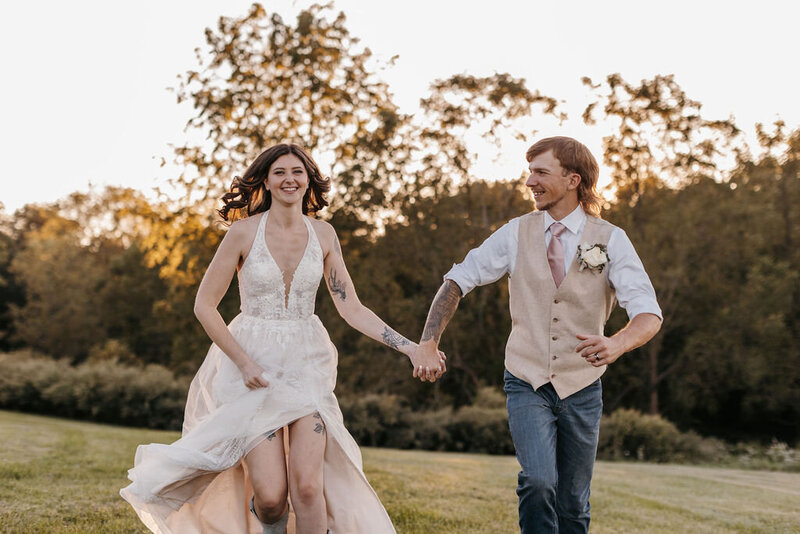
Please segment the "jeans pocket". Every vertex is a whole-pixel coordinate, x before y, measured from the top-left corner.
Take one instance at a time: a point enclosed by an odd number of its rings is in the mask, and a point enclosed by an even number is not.
[[[512,375],[508,370],[504,370],[504,381],[503,388],[505,393],[508,394],[512,390],[518,386],[519,379]]]
[[[509,395],[513,393],[532,392],[533,390],[531,385],[511,374],[509,371],[505,370],[504,375],[504,384],[503,388],[505,393]]]
[[[589,385],[586,389],[599,389],[602,393],[602,383],[601,378],[597,378],[594,382]]]

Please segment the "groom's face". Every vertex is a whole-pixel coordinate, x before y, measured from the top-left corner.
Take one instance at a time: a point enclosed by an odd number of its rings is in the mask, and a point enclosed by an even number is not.
[[[530,174],[525,185],[531,190],[537,210],[544,211],[563,205],[577,203],[577,187],[580,181],[580,176],[574,173],[566,173],[558,159],[554,156],[552,151],[548,151],[534,157],[529,163]]]

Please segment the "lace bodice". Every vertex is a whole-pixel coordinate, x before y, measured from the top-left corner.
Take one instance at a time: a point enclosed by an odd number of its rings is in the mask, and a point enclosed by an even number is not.
[[[267,319],[285,319],[292,320],[305,319],[313,314],[316,294],[323,271],[323,256],[321,247],[311,223],[307,217],[303,216],[308,232],[308,239],[304,253],[293,275],[289,289],[287,306],[285,282],[283,274],[267,247],[265,237],[265,228],[269,210],[261,217],[252,247],[238,274],[242,314]]]

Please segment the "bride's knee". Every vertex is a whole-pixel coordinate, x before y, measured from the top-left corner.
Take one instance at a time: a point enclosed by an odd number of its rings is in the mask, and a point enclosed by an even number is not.
[[[318,476],[298,479],[292,486],[292,496],[293,502],[300,506],[305,505],[310,505],[323,496],[323,488],[322,481],[318,480]]]
[[[255,495],[254,505],[259,518],[268,523],[281,517],[285,511],[287,500],[287,491],[285,487],[277,487],[273,485],[254,483],[253,487]]]

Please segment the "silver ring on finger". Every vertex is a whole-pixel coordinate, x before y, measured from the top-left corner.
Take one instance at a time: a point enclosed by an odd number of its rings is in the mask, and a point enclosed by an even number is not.
[[[601,357],[600,359],[599,353],[595,353],[594,355],[595,361],[600,361]]]

